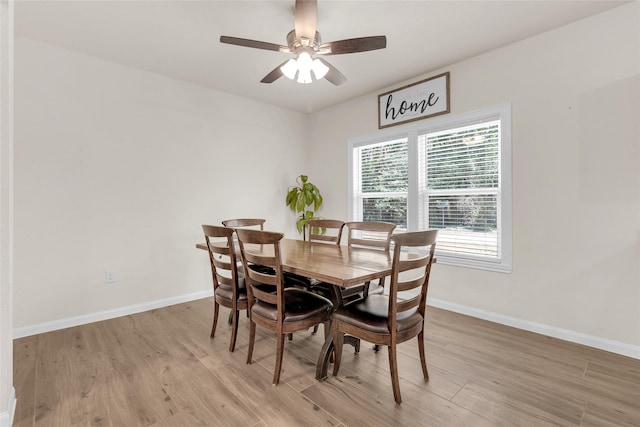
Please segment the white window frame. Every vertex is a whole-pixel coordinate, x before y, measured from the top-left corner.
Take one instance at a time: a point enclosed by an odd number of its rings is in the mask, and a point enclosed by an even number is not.
[[[473,256],[456,255],[436,250],[437,263],[509,273],[512,271],[512,204],[511,103],[505,103],[498,105],[464,113],[436,117],[424,122],[415,122],[381,130],[373,134],[348,138],[348,203],[350,220],[354,221],[361,220],[360,206],[356,206],[357,195],[355,189],[354,149],[357,148],[399,139],[408,138],[409,176],[407,215],[407,231],[419,230],[419,200],[421,195],[419,187],[419,172],[418,135],[422,134],[442,131],[500,119],[500,179],[498,209],[499,226],[501,235],[498,259],[489,259]]]

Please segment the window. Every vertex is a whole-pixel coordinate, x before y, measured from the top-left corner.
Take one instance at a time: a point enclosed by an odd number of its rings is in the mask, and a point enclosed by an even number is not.
[[[439,228],[437,251],[439,263],[511,272],[511,195],[510,104],[483,110],[385,130],[376,135],[354,138],[349,141],[351,212],[352,220],[377,220],[395,223],[399,232]]]

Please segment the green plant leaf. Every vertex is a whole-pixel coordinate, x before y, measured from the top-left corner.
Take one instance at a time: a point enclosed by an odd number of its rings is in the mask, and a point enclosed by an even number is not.
[[[297,186],[289,187],[286,198],[286,205],[294,212],[302,214],[296,219],[296,226],[299,233],[302,233],[309,219],[315,219],[315,213],[323,203],[323,199],[317,186],[308,181],[308,176],[304,175],[299,175],[296,179]],[[307,208],[313,206],[313,210],[306,210]]]
[[[297,202],[298,189],[294,187],[289,190],[289,191],[286,198],[286,204],[291,210],[295,212],[295,210]]]

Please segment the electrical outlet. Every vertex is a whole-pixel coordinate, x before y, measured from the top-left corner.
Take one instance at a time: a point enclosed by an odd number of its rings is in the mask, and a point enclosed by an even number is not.
[[[116,278],[115,272],[111,271],[107,271],[106,273],[105,271],[105,283],[111,283],[115,282]]]

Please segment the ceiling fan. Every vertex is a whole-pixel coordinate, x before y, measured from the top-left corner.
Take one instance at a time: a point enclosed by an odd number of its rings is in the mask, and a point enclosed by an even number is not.
[[[234,45],[295,54],[296,57],[284,62],[269,73],[260,81],[264,83],[271,83],[284,75],[291,79],[296,79],[300,83],[312,83],[312,72],[316,80],[324,78],[336,86],[346,82],[346,77],[332,65],[319,56],[326,55],[332,55],[354,53],[386,48],[386,36],[363,37],[323,43],[317,30],[317,0],[295,0],[295,27],[286,36],[287,46],[266,42],[234,37],[220,36],[220,42]]]

